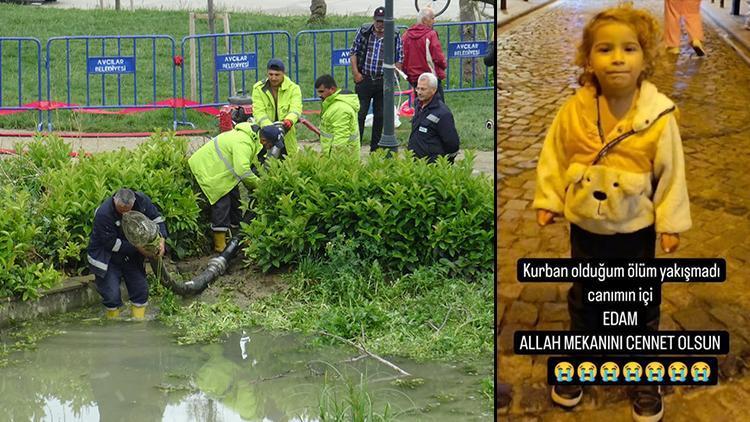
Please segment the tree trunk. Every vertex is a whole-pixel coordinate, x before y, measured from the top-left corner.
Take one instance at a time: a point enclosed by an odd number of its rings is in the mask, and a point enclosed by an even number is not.
[[[461,59],[462,76],[464,81],[470,84],[472,80],[472,72],[476,73],[475,78],[478,81],[484,78],[483,66],[478,63],[478,59]],[[476,19],[474,12],[474,1],[470,0],[459,0],[460,13],[459,20],[463,22],[470,21],[475,21]],[[474,27],[471,25],[465,25],[462,27],[463,41],[472,41],[476,39],[476,35],[474,32]]]
[[[311,5],[310,7],[311,15],[308,21],[310,23],[322,23],[325,19],[327,8],[325,0],[311,0]]]

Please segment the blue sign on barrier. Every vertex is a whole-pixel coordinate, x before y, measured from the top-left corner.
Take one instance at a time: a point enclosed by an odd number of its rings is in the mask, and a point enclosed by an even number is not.
[[[485,41],[470,41],[466,42],[454,42],[448,44],[448,58],[477,58],[485,56],[487,53],[487,49],[488,43]]]
[[[176,67],[172,62],[175,55],[175,40],[168,35],[113,35],[97,36],[56,36],[48,39],[46,50],[47,101],[59,102],[54,109],[72,110],[80,108],[121,109],[172,109],[173,127],[176,128],[177,109],[173,103],[177,97],[176,82]],[[53,130],[52,115],[53,108],[47,110],[47,130]],[[73,72],[86,67],[85,79],[72,77]]]
[[[255,53],[242,53],[240,54],[217,55],[215,59],[216,71],[238,71],[256,69],[257,67],[257,57]]]
[[[327,73],[334,77],[339,83],[339,87],[343,89],[349,89],[350,73],[350,51],[357,32],[359,28],[350,28],[346,29],[304,30],[297,33],[295,40],[295,81],[303,89],[303,101],[320,101],[313,87],[315,79],[323,73]],[[397,26],[398,32],[407,29],[403,26]],[[308,55],[304,53],[300,57],[300,49],[308,51]],[[305,92],[310,92],[313,96],[305,97]]]
[[[238,92],[251,93],[254,84],[266,77],[265,63],[272,58],[281,59],[287,65],[290,73],[294,62],[291,47],[291,35],[285,31],[259,31],[253,32],[190,35],[183,38],[181,44],[181,56],[187,58],[180,68],[182,98],[190,99],[190,104],[184,104],[182,108],[182,119],[174,124],[194,126],[192,122],[188,121],[187,110],[226,105],[226,97],[237,95]]]
[[[107,57],[87,57],[87,73],[92,74],[126,74],[135,73],[135,57],[125,56],[111,56]]]
[[[484,65],[478,58],[485,56],[488,50],[488,41],[492,39],[491,34],[495,25],[495,21],[470,21],[466,22],[437,23],[433,25],[433,29],[438,32],[442,45],[446,50],[447,67],[445,71],[447,77],[443,80],[445,92],[452,92],[494,89],[494,82],[489,79],[490,72],[485,71]]]
[[[332,52],[331,65],[334,66],[346,66],[346,67],[350,66],[350,49],[334,49]]]

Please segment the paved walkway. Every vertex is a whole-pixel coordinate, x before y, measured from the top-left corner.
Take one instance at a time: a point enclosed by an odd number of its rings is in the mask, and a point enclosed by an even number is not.
[[[557,0],[506,0],[506,10],[500,10],[498,5],[497,24],[501,26],[528,14]]]
[[[705,19],[707,57],[698,59],[684,40],[681,54],[661,65],[653,82],[679,105],[694,228],[684,234],[676,257],[721,257],[727,259],[728,281],[722,285],[673,283],[664,286],[661,329],[723,329],[731,333],[731,353],[720,359],[720,386],[707,388],[669,388],[664,421],[750,420],[750,377],[746,372],[750,356],[750,275],[745,268],[750,262],[750,247],[746,240],[750,234],[750,173],[745,169],[750,158],[750,66],[723,40],[724,29],[718,29],[711,19]],[[569,257],[568,224],[559,223],[540,229],[530,206],[535,186],[535,168],[544,135],[560,105],[572,94],[578,71],[572,64],[582,25],[595,12],[618,1],[560,0],[501,27],[498,42],[500,73],[498,143],[498,221],[499,227],[498,274],[501,281],[498,308],[499,380],[513,385],[512,402],[499,411],[500,418],[520,421],[629,420],[629,403],[622,388],[588,388],[585,401],[571,413],[552,407],[546,384],[546,357],[513,356],[512,335],[518,329],[566,329],[569,320],[564,298],[570,284],[558,283],[523,285],[515,280],[515,262],[520,257]],[[728,16],[729,11],[704,0],[703,7],[724,20],[729,29],[739,18]],[[662,0],[637,0],[635,5],[648,8],[658,17],[663,16]],[[750,31],[739,30],[737,40],[750,36]]]
[[[121,148],[135,148],[149,138],[88,138],[64,137],[65,141],[70,144],[74,151],[81,151],[91,153],[96,153],[117,150]],[[491,151],[475,151],[474,168],[474,174],[481,173],[492,176],[495,172],[494,166],[495,164],[494,153]],[[23,144],[29,142],[33,142],[33,138],[6,137],[0,136],[0,150],[7,149],[12,150],[16,148],[18,144]],[[189,151],[195,151],[211,138],[207,136],[193,136],[186,138],[190,144],[188,148]],[[316,141],[310,141],[300,140],[300,147],[309,147],[317,151],[320,151],[320,143]],[[361,148],[360,156],[364,159],[369,155],[369,145]],[[458,157],[459,160],[463,159],[465,151],[460,149]],[[399,151],[406,150],[402,146]]]
[[[740,1],[740,16],[730,15],[732,0],[724,0],[725,8],[720,7],[721,2],[716,0],[712,1],[705,0],[701,2],[703,16],[710,22],[717,26],[717,32],[723,39],[728,35],[733,43],[735,42],[748,51],[742,51],[745,55],[750,49],[750,30],[744,29],[745,14],[750,13],[750,6],[743,0]]]

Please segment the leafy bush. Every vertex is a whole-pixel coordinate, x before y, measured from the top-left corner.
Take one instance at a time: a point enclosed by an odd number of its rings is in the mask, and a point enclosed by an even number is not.
[[[44,216],[43,226],[50,235],[46,240],[45,254],[53,257],[55,263],[64,264],[69,258],[81,258],[78,262],[83,264],[83,252],[91,232],[94,212],[99,205],[118,188],[125,187],[142,191],[151,197],[164,216],[170,234],[169,246],[181,256],[196,252],[204,235],[199,220],[200,215],[199,196],[193,187],[193,179],[187,164],[185,141],[170,134],[156,134],[148,141],[131,150],[122,149],[116,152],[102,153],[87,157],[80,157],[77,162],[44,174],[43,183],[45,192],[41,205],[41,212]]]
[[[359,247],[357,254],[360,259],[378,259],[385,271],[401,273],[438,263],[450,269],[452,274],[476,275],[493,267],[493,194],[491,181],[485,176],[472,175],[473,155],[453,166],[442,159],[432,166],[410,157],[389,159],[382,153],[371,155],[365,164],[343,158],[327,158],[308,151],[288,159],[282,163],[274,162],[262,176],[262,181],[254,194],[256,219],[241,228],[249,240],[245,255],[265,271],[272,267],[298,263],[301,256],[319,257],[324,253],[326,244],[340,237],[356,240]]]
[[[152,198],[163,214],[170,233],[169,245],[180,256],[195,254],[205,242],[203,229],[206,225],[201,220],[201,198],[187,164],[187,142],[169,133],[158,133],[134,150],[121,150],[88,156],[80,153],[77,160],[70,159],[71,147],[61,139],[53,136],[36,139],[19,150],[19,154],[0,159],[0,182],[4,187],[0,204],[0,244],[7,245],[0,254],[0,268],[5,270],[0,276],[0,295],[17,294],[25,298],[34,297],[38,287],[48,287],[59,279],[59,273],[41,263],[49,263],[60,270],[79,271],[85,268],[85,251],[91,231],[95,209],[118,188],[127,187],[144,192]]]
[[[44,288],[50,288],[60,281],[60,276],[52,267],[36,261],[35,251],[33,245],[35,240],[40,234],[40,229],[32,220],[32,216],[29,193],[22,191],[16,191],[5,185],[0,190],[0,201],[4,208],[0,214],[0,296],[18,296],[25,300],[38,297],[38,290]]]
[[[0,181],[5,185],[12,186],[18,190],[23,190],[31,194],[33,198],[38,198],[42,191],[41,176],[48,171],[57,169],[70,162],[70,154],[73,150],[61,138],[52,135],[44,137],[37,136],[34,141],[24,145],[16,144],[17,155],[5,156],[0,162]]]

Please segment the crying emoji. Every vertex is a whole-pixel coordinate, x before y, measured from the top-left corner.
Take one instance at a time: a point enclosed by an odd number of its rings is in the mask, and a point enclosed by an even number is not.
[[[706,363],[701,361],[694,363],[691,367],[691,372],[692,378],[694,382],[708,382],[709,377],[711,372],[709,365]]]

